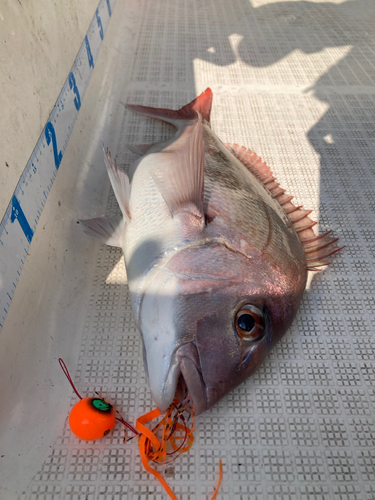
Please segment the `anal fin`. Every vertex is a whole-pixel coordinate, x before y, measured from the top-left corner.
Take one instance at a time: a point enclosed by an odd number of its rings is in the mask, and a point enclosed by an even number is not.
[[[151,143],[153,144],[147,144],[129,145],[127,146],[130,151],[135,154],[139,156],[142,156],[146,154],[156,143]]]
[[[84,226],[84,231],[88,234],[95,237],[100,239],[106,244],[112,246],[121,247],[120,240],[124,227],[124,220],[122,216],[107,217],[109,218],[102,217],[78,221]]]
[[[126,221],[130,221],[131,217],[129,205],[130,203],[130,182],[128,177],[125,171],[116,163],[108,149],[106,151],[103,146],[104,157],[105,163],[112,187],[121,210]]]
[[[288,196],[276,180],[269,166],[255,153],[251,150],[237,144],[224,144],[227,148],[268,190],[284,210],[295,229],[303,247],[306,255],[307,269],[314,271],[320,271],[324,267],[332,263],[326,260],[327,258],[345,247],[343,246],[339,247],[334,244],[339,240],[327,235],[331,234],[331,230],[321,235],[316,235],[313,228],[317,223],[309,217],[311,210],[304,210],[302,206],[295,206],[292,202],[293,196]]]

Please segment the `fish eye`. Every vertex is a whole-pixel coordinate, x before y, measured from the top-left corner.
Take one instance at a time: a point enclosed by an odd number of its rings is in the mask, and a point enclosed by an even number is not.
[[[263,337],[264,331],[264,317],[262,312],[256,307],[252,305],[248,304],[241,307],[236,314],[235,319],[235,327],[237,335],[244,340],[248,340],[253,341],[258,340]]]

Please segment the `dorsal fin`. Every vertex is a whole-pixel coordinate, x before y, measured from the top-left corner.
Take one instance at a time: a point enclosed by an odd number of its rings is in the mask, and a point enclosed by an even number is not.
[[[330,231],[317,236],[312,228],[318,223],[309,218],[310,210],[304,210],[302,206],[295,206],[291,201],[294,196],[288,196],[274,177],[270,168],[258,155],[251,150],[237,144],[225,144],[228,150],[259,180],[269,191],[274,198],[279,202],[295,228],[304,249],[306,257],[308,270],[317,271],[330,264],[326,259],[344,247],[340,247],[334,246],[338,239],[327,236],[332,232]]]
[[[178,110],[173,110],[162,108],[155,108],[137,105],[133,105],[127,104],[127,108],[144,115],[160,119],[170,123],[178,127],[179,122],[182,120],[197,120],[197,111],[209,124],[213,95],[211,89],[207,88],[204,92],[191,102]]]

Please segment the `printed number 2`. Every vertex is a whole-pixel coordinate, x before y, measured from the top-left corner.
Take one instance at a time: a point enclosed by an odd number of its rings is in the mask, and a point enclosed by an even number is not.
[[[69,81],[70,89],[72,89],[75,95],[74,102],[77,112],[80,108],[81,106],[81,101],[79,91],[77,87],[75,77],[72,71],[69,76]]]
[[[85,37],[85,41],[87,52],[88,59],[89,65],[90,67],[94,68],[94,62],[89,42],[87,35]]]
[[[100,19],[98,8],[96,11],[96,15],[97,23],[99,28],[99,32],[101,40],[103,40],[104,35],[103,30],[102,22],[101,21],[101,17]]]
[[[60,165],[62,158],[62,151],[58,152],[57,142],[56,137],[55,130],[53,124],[50,122],[48,122],[45,129],[45,135],[47,143],[48,146],[52,141],[54,157],[56,169],[58,169]]]

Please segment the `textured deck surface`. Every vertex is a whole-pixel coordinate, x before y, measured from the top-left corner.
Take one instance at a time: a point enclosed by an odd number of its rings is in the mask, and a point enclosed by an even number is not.
[[[304,207],[313,209],[321,231],[331,229],[347,247],[335,257],[331,268],[314,277],[291,329],[254,376],[208,412],[197,419],[196,440],[191,451],[166,468],[160,467],[179,500],[209,499],[217,480],[219,458],[223,459],[224,475],[218,499],[285,500],[375,500],[375,249],[375,4],[371,1],[328,2],[220,0],[152,0],[138,3],[143,17],[137,28],[136,53],[133,66],[123,70],[131,75],[120,101],[174,109],[186,104],[209,85],[214,93],[212,127],[224,142],[236,142],[252,148],[269,164],[280,182]],[[84,322],[78,364],[69,368],[82,395],[92,395],[95,389],[112,401],[130,422],[153,407],[143,369],[140,340],[132,318],[122,251],[99,245],[92,266],[92,282]],[[135,441],[123,446],[121,425],[100,442],[84,443],[72,436],[66,420],[65,428],[56,428],[56,439],[38,472],[29,481],[21,500],[157,500],[168,497],[158,483],[143,470]],[[126,145],[159,141],[173,133],[170,126],[124,110],[116,155],[119,162],[127,165],[135,158]],[[108,200],[107,215],[119,212],[112,191]],[[118,53],[118,65],[125,64]]]

